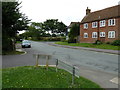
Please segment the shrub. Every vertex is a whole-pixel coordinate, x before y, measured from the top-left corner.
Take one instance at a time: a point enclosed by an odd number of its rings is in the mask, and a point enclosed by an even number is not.
[[[94,44],[93,42],[94,45],[99,45],[103,43],[99,40],[96,40]]]
[[[110,42],[106,42],[106,44],[112,44]]]
[[[68,43],[76,43],[76,39],[74,39],[70,38],[68,41]]]
[[[111,44],[115,46],[120,46],[120,40],[116,40],[111,43]]]

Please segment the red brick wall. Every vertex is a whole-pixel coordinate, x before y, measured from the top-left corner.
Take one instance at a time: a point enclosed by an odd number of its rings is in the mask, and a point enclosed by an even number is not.
[[[105,32],[105,34],[106,34],[104,39],[106,40],[103,42],[113,42],[113,41],[118,39],[118,28],[119,24],[118,26],[119,23],[117,22],[120,22],[120,18],[116,18],[115,26],[108,26],[108,20],[106,20],[106,26],[104,27],[99,27],[99,32]],[[80,43],[93,43],[98,39],[96,38],[92,38],[92,32],[97,32],[98,31],[98,27],[96,28],[92,28],[92,22],[90,23],[88,23],[88,29],[84,29],[84,24],[80,24]],[[108,38],[108,32],[111,31],[115,31],[116,36],[114,37],[116,38]],[[88,38],[84,38],[84,33],[88,33]],[[102,41],[102,38],[99,39]]]

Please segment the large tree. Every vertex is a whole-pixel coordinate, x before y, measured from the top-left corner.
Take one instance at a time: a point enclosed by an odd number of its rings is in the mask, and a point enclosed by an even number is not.
[[[22,30],[26,30],[28,27],[27,25],[29,21],[28,19],[24,14],[20,13],[20,9],[19,5],[22,4],[17,2],[17,1],[15,2],[2,2],[2,50],[5,51],[10,51],[15,50],[15,46],[14,46],[13,42],[16,36],[18,31]]]
[[[44,36],[45,32],[46,31],[42,30],[42,23],[40,23],[32,22],[28,29],[28,32],[25,33],[28,33],[29,36],[38,38],[42,36]]]
[[[59,22],[58,19],[50,19],[46,20],[43,24],[43,29],[49,33],[50,32],[54,34],[58,34],[65,33],[67,28],[65,27],[67,27],[63,22]]]
[[[70,30],[69,35],[69,42],[76,42],[77,37],[80,35],[80,25],[78,24],[73,24]]]

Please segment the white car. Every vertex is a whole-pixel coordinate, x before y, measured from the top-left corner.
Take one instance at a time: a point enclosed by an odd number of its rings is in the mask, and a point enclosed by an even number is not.
[[[23,40],[22,43],[22,48],[31,48],[31,44],[30,41],[26,40]]]

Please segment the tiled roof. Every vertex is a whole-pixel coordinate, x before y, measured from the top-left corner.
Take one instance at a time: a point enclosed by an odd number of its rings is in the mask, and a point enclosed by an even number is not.
[[[92,12],[87,15],[82,19],[81,23],[85,23],[94,21],[106,19],[113,18],[120,17],[120,5],[116,5],[116,6],[111,7],[101,10],[93,12]]]

